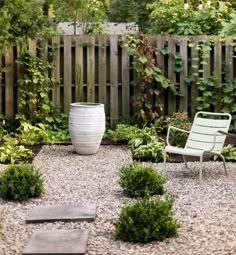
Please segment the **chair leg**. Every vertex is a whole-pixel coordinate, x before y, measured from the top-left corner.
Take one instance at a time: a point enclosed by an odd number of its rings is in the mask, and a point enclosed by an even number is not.
[[[218,155],[220,156],[223,162],[225,173],[225,175],[229,174],[227,172],[225,160],[224,156],[222,154]]]
[[[186,157],[187,156],[183,155],[183,159],[185,164],[185,167],[188,168],[187,163]]]
[[[201,184],[202,181],[202,177],[203,163],[203,155],[201,155],[200,158],[200,167],[199,180]]]

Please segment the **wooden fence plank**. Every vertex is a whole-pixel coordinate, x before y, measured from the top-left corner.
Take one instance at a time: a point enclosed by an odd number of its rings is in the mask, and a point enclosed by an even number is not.
[[[36,96],[35,85],[31,85],[30,91],[32,94],[32,95],[29,100],[29,116],[30,120],[32,118],[34,114],[36,109],[36,105],[34,104],[34,100]],[[37,52],[36,53],[37,44],[36,40],[29,40],[28,43],[29,48],[29,52],[35,57]]]
[[[75,42],[75,98],[76,102],[82,102],[84,101],[83,96],[84,78],[84,70],[83,55],[84,57],[83,50],[83,37],[74,36]]]
[[[214,54],[214,74],[218,81],[221,82],[222,80],[222,47],[220,39],[220,37],[218,36],[215,37]]]
[[[175,54],[176,52],[176,41],[174,37],[169,37],[168,40],[168,48],[169,50],[172,54],[169,54],[168,59],[168,77],[175,85],[176,83],[176,75],[174,71],[175,60],[173,54]],[[176,96],[170,91],[168,91],[168,114],[171,114],[176,112]]]
[[[98,75],[99,95],[99,102],[104,104],[106,103],[106,77],[107,71],[106,58],[107,40],[107,36],[103,35],[105,36],[99,36],[98,39]],[[105,108],[107,110],[108,110],[106,106],[105,104]]]
[[[52,72],[52,76],[55,80],[59,80],[60,78],[60,36],[54,36],[52,39],[52,45],[54,53],[54,66]],[[57,103],[60,103],[60,86],[59,84],[55,86],[54,87],[52,93],[52,100]]]
[[[199,94],[197,88],[197,84],[199,80],[199,50],[196,49],[196,48],[199,43],[198,37],[197,36],[193,36],[191,42],[193,45],[191,48],[191,66],[192,71],[191,75],[193,75],[194,81],[191,82],[191,116],[192,118],[195,114],[197,110],[196,103],[195,99],[197,98]]]
[[[11,47],[7,52],[5,58],[5,66],[6,70],[5,83],[5,108],[6,116],[10,117],[8,118],[13,118],[14,116],[14,103],[13,90],[14,92],[13,84],[14,80],[13,82],[14,69],[13,71],[14,65],[13,54],[13,50]]]
[[[67,115],[69,112],[70,108],[70,104],[72,100],[72,95],[71,86],[72,78],[71,69],[72,65],[71,46],[71,36],[65,36],[63,37],[64,45],[64,111]]]
[[[118,118],[118,67],[118,43],[117,36],[114,36],[110,37],[110,123],[113,124],[115,120],[119,119]]]
[[[202,59],[204,63],[202,69],[203,67],[203,77],[204,79],[208,79],[211,75],[211,71],[210,54],[211,54],[210,49],[206,49],[205,51],[204,49],[204,53],[205,57]],[[210,38],[207,36],[205,36],[203,40],[204,41],[203,44],[209,47],[210,45]]]
[[[233,52],[232,45],[233,41],[232,36],[228,36],[227,38],[226,36],[225,55],[225,62],[227,69],[227,71],[226,69],[228,75],[227,76],[229,77],[227,77],[229,81],[226,81],[230,83],[233,78]]]
[[[183,69],[180,74],[180,91],[183,96],[181,99],[179,109],[180,112],[185,112],[189,109],[186,108],[188,107],[187,102],[187,95],[188,97],[187,90],[187,84],[184,80],[188,73],[188,64],[187,62],[188,58],[187,51],[187,41],[188,41],[187,37],[181,37],[180,42],[180,54],[183,60]]]
[[[130,112],[130,86],[129,81],[130,77],[129,75],[130,69],[129,62],[129,58],[127,45],[128,41],[127,36],[122,36],[122,78],[122,117],[126,118],[129,116]]]
[[[87,39],[88,44],[87,45],[87,101],[90,102],[95,102],[95,37],[88,36]]]
[[[156,36],[156,46],[159,52],[165,47],[165,40],[164,36],[160,35]],[[159,67],[163,70],[164,70],[164,55],[160,53],[157,56],[157,63]]]

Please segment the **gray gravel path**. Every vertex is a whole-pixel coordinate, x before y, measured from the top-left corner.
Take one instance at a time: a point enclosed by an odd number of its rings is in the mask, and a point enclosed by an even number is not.
[[[41,169],[45,182],[46,191],[42,197],[21,203],[6,202],[0,199],[0,255],[19,255],[35,230],[42,229],[72,229],[85,228],[91,230],[86,255],[166,255],[230,255],[236,254],[236,163],[226,163],[229,170],[229,176],[224,176],[223,166],[221,162],[204,162],[203,183],[199,186],[198,177],[199,163],[193,162],[189,163],[190,170],[184,168],[184,164],[168,164],[168,180],[166,186],[167,192],[173,195],[175,199],[174,206],[175,216],[181,224],[178,237],[169,239],[162,242],[154,242],[147,244],[132,244],[114,240],[112,233],[113,229],[112,221],[116,218],[124,199],[121,189],[117,183],[118,179],[116,173],[123,164],[131,162],[131,153],[126,147],[118,146],[102,146],[96,155],[88,156],[81,156],[73,153],[73,146],[44,146],[36,157],[33,164]],[[26,225],[24,221],[30,209],[37,205],[62,204],[75,204],[79,202],[97,203],[97,217],[94,223],[47,223],[34,225],[30,224]],[[153,164],[159,172],[162,168],[162,164]]]

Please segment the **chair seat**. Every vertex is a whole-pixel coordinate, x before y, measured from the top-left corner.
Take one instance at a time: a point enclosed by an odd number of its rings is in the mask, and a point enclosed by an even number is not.
[[[165,147],[165,151],[169,153],[171,153],[185,155],[197,156],[200,157],[204,152],[205,151],[201,150],[186,148],[181,148],[168,145],[168,146]]]

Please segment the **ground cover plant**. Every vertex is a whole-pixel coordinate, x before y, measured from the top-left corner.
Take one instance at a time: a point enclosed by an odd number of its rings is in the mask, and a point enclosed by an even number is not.
[[[148,127],[140,128],[137,126],[133,126],[125,124],[117,124],[114,130],[110,129],[107,130],[107,137],[111,139],[112,141],[117,142],[121,141],[122,142],[127,142],[132,151],[136,158],[142,158],[142,159],[155,161],[157,162],[163,160],[164,154],[164,144],[162,138],[158,137],[156,131],[154,127]]]
[[[0,178],[0,196],[4,199],[8,200],[21,201],[40,196],[44,190],[43,181],[40,173],[38,169],[34,168],[31,164],[11,164],[1,173]]]
[[[172,207],[171,202],[167,200],[153,199],[140,199],[132,203],[126,205],[122,208],[120,213],[118,219],[114,221],[115,230],[114,233],[116,238],[124,241],[133,242],[138,242],[145,243],[157,240],[161,241],[168,237],[175,236],[179,227],[179,225],[173,217],[171,209]]]
[[[165,177],[157,173],[157,172],[151,165],[149,166],[144,166],[142,163],[134,161],[131,164],[122,166],[118,174],[119,178],[119,182],[120,186],[124,189],[125,193],[126,194],[131,197],[143,197],[150,196],[155,194],[159,194],[160,195],[164,193],[164,189]]]

